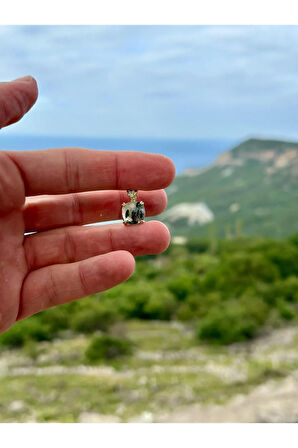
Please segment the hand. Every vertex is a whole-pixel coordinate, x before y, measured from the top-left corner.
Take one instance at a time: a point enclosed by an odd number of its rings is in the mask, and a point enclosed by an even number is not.
[[[0,151],[0,332],[5,331],[16,321],[48,308],[110,288],[124,281],[132,275],[135,264],[133,255],[155,254],[164,251],[169,243],[169,232],[162,223],[154,221],[135,226],[126,226],[122,224],[88,227],[83,227],[84,224],[121,218],[121,203],[128,200],[124,190],[131,188],[140,190],[139,199],[144,201],[148,216],[162,212],[166,205],[166,195],[162,189],[169,185],[173,179],[175,170],[171,161],[164,156],[134,152],[97,151],[75,148],[36,151]],[[7,83],[0,83],[0,128],[16,122],[30,109],[37,99],[37,84],[33,78],[27,77]],[[36,233],[24,236],[27,231]]]

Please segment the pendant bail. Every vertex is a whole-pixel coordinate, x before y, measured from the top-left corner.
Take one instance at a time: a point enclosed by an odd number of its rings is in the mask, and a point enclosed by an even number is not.
[[[137,198],[138,192],[137,190],[127,190],[127,194],[130,199],[131,202],[136,202]]]

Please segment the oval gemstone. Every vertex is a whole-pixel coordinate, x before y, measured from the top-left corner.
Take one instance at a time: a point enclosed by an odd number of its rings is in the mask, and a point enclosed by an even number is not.
[[[138,202],[129,202],[123,205],[122,208],[122,214],[123,222],[126,224],[132,225],[137,224],[144,222],[145,216],[145,209],[144,205],[142,201]]]

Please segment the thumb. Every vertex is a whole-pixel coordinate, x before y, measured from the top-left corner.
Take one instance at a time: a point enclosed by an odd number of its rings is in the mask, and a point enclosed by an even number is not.
[[[0,82],[0,129],[5,126],[12,124],[20,120],[24,114],[28,112],[37,100],[38,92],[37,84],[34,78],[30,76],[25,76],[27,77],[19,78],[10,82]]]

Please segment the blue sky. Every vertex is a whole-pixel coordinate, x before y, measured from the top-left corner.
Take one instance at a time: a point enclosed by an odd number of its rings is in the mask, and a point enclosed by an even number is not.
[[[254,135],[298,139],[298,27],[268,27],[152,26],[95,26],[80,27],[66,26],[0,26],[0,80],[7,80],[29,74],[35,76],[39,84],[40,94],[37,105],[22,122],[5,131],[6,134],[63,135],[82,136],[192,138],[228,138],[239,139]]]

